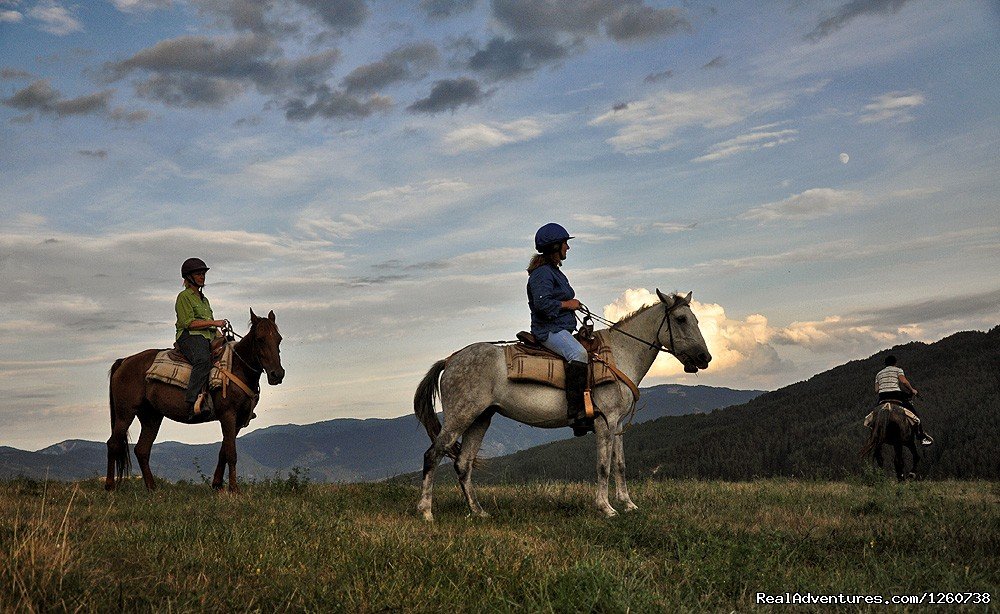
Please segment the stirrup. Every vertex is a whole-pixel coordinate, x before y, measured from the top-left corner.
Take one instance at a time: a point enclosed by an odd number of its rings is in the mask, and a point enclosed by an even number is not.
[[[930,436],[925,433],[923,436],[922,440],[920,441],[921,445],[927,446],[931,445],[935,442],[934,441]]]

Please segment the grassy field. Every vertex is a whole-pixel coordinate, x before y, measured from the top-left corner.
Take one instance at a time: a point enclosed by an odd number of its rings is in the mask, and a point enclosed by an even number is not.
[[[135,481],[116,493],[105,493],[98,482],[67,483],[20,480],[0,482],[0,611],[398,611],[590,611],[623,612],[688,611],[827,611],[830,606],[757,606],[755,593],[810,592],[814,595],[920,595],[929,590],[990,592],[992,604],[967,607],[969,611],[995,611],[1000,591],[1000,484],[987,482],[921,482],[898,485],[874,474],[849,482],[771,480],[740,483],[685,481],[647,482],[631,486],[640,511],[608,521],[593,509],[591,484],[545,484],[481,488],[480,500],[493,517],[471,520],[455,486],[438,488],[434,524],[426,524],[414,513],[418,490],[405,484],[315,485],[298,478],[247,485],[241,495],[215,494],[202,484],[166,484],[150,495]],[[848,606],[848,610],[885,610],[875,606]],[[916,606],[898,606],[895,611],[915,611]]]

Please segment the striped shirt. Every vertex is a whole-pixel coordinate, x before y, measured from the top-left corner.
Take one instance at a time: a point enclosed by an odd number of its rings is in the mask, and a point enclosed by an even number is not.
[[[876,376],[875,380],[879,393],[894,391],[900,391],[899,379],[904,373],[902,369],[894,366],[889,366],[878,372]]]

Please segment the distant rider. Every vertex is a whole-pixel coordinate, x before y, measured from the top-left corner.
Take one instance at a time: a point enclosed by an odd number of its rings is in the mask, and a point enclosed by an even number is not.
[[[192,366],[191,373],[185,396],[189,421],[194,419],[196,403],[205,402],[198,398],[206,391],[211,367],[211,342],[218,334],[218,328],[225,326],[225,320],[215,320],[209,300],[203,293],[206,273],[209,269],[203,260],[196,258],[189,258],[182,264],[181,271],[185,289],[178,294],[175,304],[176,319],[176,339],[178,348]]]
[[[580,436],[593,429],[593,420],[586,417],[584,394],[587,382],[588,358],[587,351],[573,336],[577,324],[574,312],[581,308],[581,302],[575,298],[575,293],[566,276],[560,269],[569,249],[568,240],[573,239],[562,225],[550,223],[539,228],[535,235],[535,248],[538,253],[532,259],[527,269],[529,276],[527,286],[528,302],[531,313],[531,332],[542,345],[561,356],[567,361],[565,371],[565,388],[568,407],[568,416],[575,435]]]
[[[878,372],[875,378],[875,385],[879,403],[894,400],[904,407],[904,412],[914,426],[914,437],[924,445],[931,445],[934,441],[923,429],[920,419],[916,416],[911,400],[919,393],[907,379],[902,369],[896,366],[897,360],[895,356],[890,355],[885,358],[885,368]]]

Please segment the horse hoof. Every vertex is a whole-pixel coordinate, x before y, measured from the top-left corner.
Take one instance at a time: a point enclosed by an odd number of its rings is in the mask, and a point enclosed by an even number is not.
[[[618,516],[618,512],[612,508],[608,508],[602,511],[604,512],[604,513],[607,518],[612,518]]]
[[[425,521],[430,523],[434,522],[434,518],[432,512],[430,511],[424,511],[422,514]]]
[[[476,518],[489,518],[490,514],[484,511],[480,510],[481,511],[472,512],[469,517]]]
[[[629,502],[626,506],[625,508],[625,512],[633,512],[638,510],[640,508],[633,503]]]

